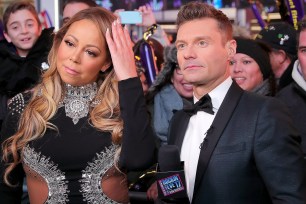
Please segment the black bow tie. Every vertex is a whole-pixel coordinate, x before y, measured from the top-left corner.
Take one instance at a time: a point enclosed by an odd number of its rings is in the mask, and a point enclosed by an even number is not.
[[[214,113],[212,104],[210,96],[207,94],[206,94],[197,102],[196,103],[186,107],[184,107],[184,111],[190,114],[190,115],[194,115],[195,114],[199,111],[203,111],[205,112],[213,115]]]

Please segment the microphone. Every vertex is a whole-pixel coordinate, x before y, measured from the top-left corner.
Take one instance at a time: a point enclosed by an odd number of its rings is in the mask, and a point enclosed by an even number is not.
[[[154,203],[152,202],[151,202],[148,200],[146,192],[145,192],[129,191],[128,193],[130,201],[131,204],[136,203],[134,204],[139,203]]]
[[[185,177],[184,168],[184,164],[180,160],[180,155],[178,147],[174,145],[165,145],[160,147],[159,151],[158,156],[159,171],[157,173],[157,179],[158,197],[163,201],[167,203],[175,203],[180,204],[178,203],[190,204],[189,199],[187,195]]]

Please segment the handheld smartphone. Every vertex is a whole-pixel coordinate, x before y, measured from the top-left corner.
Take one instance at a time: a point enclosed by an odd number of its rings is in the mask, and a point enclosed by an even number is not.
[[[119,11],[120,20],[122,24],[138,24],[142,23],[142,16],[141,12],[137,11],[121,11],[120,13]]]

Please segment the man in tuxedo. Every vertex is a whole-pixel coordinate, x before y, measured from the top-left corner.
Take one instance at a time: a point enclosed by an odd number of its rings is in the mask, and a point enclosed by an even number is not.
[[[232,25],[228,18],[220,11],[205,3],[197,2],[190,2],[180,9],[177,19],[177,38],[176,42],[178,62],[185,80],[193,84],[195,105],[176,112],[172,119],[169,134],[169,144],[176,144],[180,149],[181,159],[184,163],[188,198],[195,204],[207,203],[212,204],[246,204],[284,203],[293,204],[306,203],[306,196],[305,163],[300,145],[300,136],[294,127],[285,105],[273,98],[269,98],[244,91],[230,78],[229,69],[229,61],[236,51],[236,42],[232,38]]]

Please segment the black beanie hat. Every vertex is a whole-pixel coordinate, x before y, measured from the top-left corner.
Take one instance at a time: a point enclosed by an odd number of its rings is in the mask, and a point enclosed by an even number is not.
[[[297,52],[296,46],[297,44],[297,32],[294,28],[294,27],[289,24],[285,22],[274,22],[276,23],[272,23],[267,27],[261,30],[258,35],[257,35],[255,40],[258,40],[269,45],[271,47],[278,50],[283,50],[287,53],[293,55],[291,56],[296,56]]]
[[[263,76],[263,79],[267,79],[270,75],[272,72],[271,64],[270,63],[269,54],[267,51],[267,49],[264,49],[263,45],[260,44],[254,40],[250,39],[242,38],[238,37],[234,39],[237,41],[237,46],[236,53],[242,53],[247,55],[254,59],[257,63],[258,64]]]

